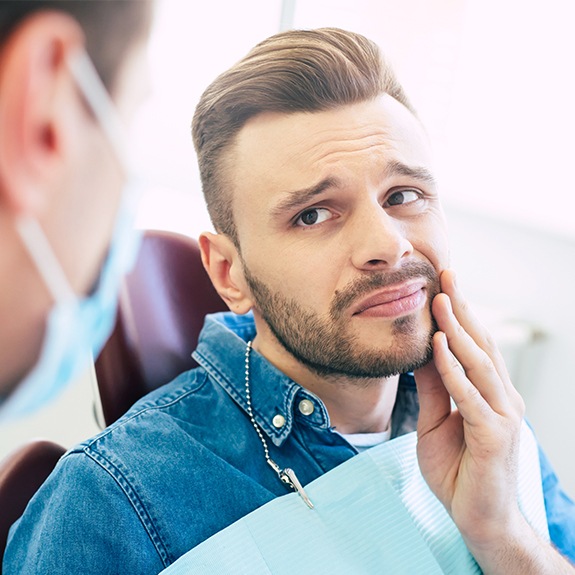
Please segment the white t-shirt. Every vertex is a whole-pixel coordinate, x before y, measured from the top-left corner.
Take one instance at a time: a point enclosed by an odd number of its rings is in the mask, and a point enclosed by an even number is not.
[[[391,424],[385,431],[381,432],[371,433],[341,434],[348,442],[360,452],[364,451],[367,449],[388,441],[391,437]]]

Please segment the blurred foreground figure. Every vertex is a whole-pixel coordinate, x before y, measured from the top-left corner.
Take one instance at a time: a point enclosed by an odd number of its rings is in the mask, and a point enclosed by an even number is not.
[[[0,313],[0,421],[33,412],[55,395],[87,366],[92,354],[97,355],[113,327],[118,283],[133,260],[139,241],[133,229],[134,205],[137,195],[130,187],[122,132],[146,91],[145,49],[150,25],[152,5],[149,1],[88,1],[72,0],[59,2],[5,1],[0,3]]]

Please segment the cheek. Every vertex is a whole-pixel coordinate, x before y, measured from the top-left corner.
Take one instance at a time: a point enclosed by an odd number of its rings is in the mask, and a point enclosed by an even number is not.
[[[252,272],[271,289],[285,297],[297,301],[300,305],[317,313],[322,313],[329,309],[330,304],[338,285],[342,267],[335,257],[326,256],[316,249],[304,250],[297,246],[292,246],[292,249],[280,249],[274,250],[264,246],[259,250],[252,250],[252,256],[256,256],[249,265]]]
[[[449,266],[449,243],[447,230],[444,219],[439,216],[423,228],[419,235],[419,240],[414,246],[417,252],[421,253],[434,267],[439,273]]]

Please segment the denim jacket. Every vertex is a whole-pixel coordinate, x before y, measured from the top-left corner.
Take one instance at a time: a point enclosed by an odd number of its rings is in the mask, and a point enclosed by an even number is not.
[[[265,503],[289,490],[266,462],[263,446],[247,414],[244,365],[246,342],[255,336],[253,317],[226,313],[208,316],[194,357],[201,367],[181,374],[176,380],[143,398],[122,418],[95,437],[69,451],[29,505],[23,517],[13,526],[4,562],[4,575],[50,574],[155,575],[199,543]],[[303,486],[356,454],[356,450],[331,427],[326,408],[318,398],[284,375],[253,350],[250,365],[250,387],[254,417],[268,445],[270,457],[282,468],[292,467]],[[544,456],[541,461],[546,508],[552,540],[562,552],[575,560],[575,506],[560,489],[557,480]],[[392,417],[392,437],[415,430],[418,408],[414,376],[405,373],[400,379],[397,398]]]

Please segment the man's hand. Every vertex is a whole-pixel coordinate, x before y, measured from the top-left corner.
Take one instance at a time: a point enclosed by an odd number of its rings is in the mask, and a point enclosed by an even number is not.
[[[455,284],[453,272],[444,271],[441,276],[442,292],[432,302],[432,311],[439,329],[433,339],[433,361],[415,373],[420,403],[420,414],[418,424],[418,458],[422,473],[431,489],[446,508],[461,532],[468,546],[486,573],[539,573],[548,573],[541,568],[549,566],[549,573],[575,573],[574,569],[547,544],[539,540],[520,512],[517,501],[517,482],[520,430],[524,412],[524,402],[511,383],[502,356],[487,331],[472,314]]]

